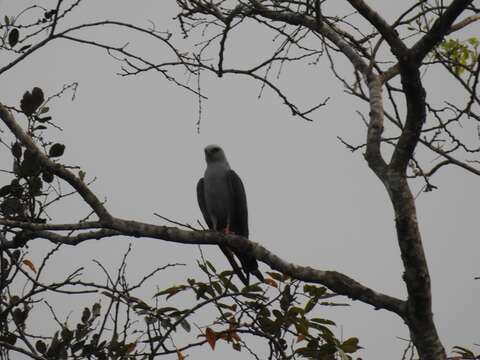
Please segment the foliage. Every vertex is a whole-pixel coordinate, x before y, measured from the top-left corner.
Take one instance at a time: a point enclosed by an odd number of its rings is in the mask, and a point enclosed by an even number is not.
[[[51,283],[43,281],[44,275],[60,247],[56,246],[47,254],[37,270],[24,251],[3,252],[1,288],[0,329],[1,358],[8,359],[21,347],[23,353],[33,358],[41,357],[47,359],[82,358],[97,359],[129,359],[157,357],[175,353],[179,359],[184,359],[193,347],[208,346],[213,352],[220,341],[238,351],[251,352],[250,339],[261,338],[270,350],[269,357],[275,359],[314,357],[321,359],[330,359],[337,355],[347,359],[360,348],[356,337],[342,341],[336,338],[333,331],[334,322],[318,317],[322,306],[344,305],[330,301],[337,295],[328,292],[326,288],[305,284],[275,272],[270,272],[265,284],[255,284],[239,289],[233,281],[233,271],[218,272],[212,263],[202,258],[198,265],[204,275],[204,280],[189,278],[186,283],[159,290],[153,297],[153,302],[134,296],[163,273],[181,264],[171,264],[155,269],[136,283],[129,285],[126,270],[131,247],[127,251],[115,274],[109,273],[99,262],[95,261],[105,278],[105,283],[84,282],[82,269],[75,270],[61,282]],[[44,333],[38,334],[38,328],[30,319],[37,312],[43,312],[42,308],[48,308],[58,329],[50,335]],[[61,296],[68,297],[68,304],[73,304],[66,319],[60,317],[51,302]],[[88,295],[92,304],[82,309],[76,305],[75,297]],[[198,325],[202,319],[211,318],[205,325]],[[175,305],[183,302],[189,304],[186,308]],[[25,285],[19,289],[18,283],[24,281]],[[189,334],[190,340],[185,340],[185,334]],[[209,316],[198,316],[207,312]]]
[[[47,208],[61,197],[61,190],[54,182],[55,178],[53,174],[41,164],[36,153],[33,153],[24,147],[20,142],[16,141],[10,146],[13,157],[13,179],[7,184],[0,188],[0,196],[2,200],[0,207],[0,211],[4,218],[21,221],[30,221],[36,223],[45,223],[48,217]],[[36,87],[31,91],[26,91],[20,102],[20,108],[27,119],[27,133],[47,152],[49,157],[54,158],[62,157],[65,148],[64,144],[57,143],[51,143],[44,138],[44,131],[53,126],[52,117],[48,115],[49,110],[42,89]]]
[[[443,41],[440,45],[438,56],[448,60],[450,66],[455,74],[460,76],[465,73],[465,69],[473,71],[476,64],[477,64],[479,55],[478,51],[479,41],[477,37],[471,37],[464,41],[451,38]]]

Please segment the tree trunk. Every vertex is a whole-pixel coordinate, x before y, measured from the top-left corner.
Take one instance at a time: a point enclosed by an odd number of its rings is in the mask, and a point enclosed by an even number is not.
[[[414,199],[404,175],[396,174],[389,174],[388,191],[394,207],[397,236],[405,271],[403,277],[407,287],[408,295],[406,316],[405,320],[410,331],[412,341],[416,347],[421,360],[443,360],[447,358],[444,348],[439,338],[433,318],[432,307],[431,285],[429,272],[422,243],[421,235],[419,230]]]

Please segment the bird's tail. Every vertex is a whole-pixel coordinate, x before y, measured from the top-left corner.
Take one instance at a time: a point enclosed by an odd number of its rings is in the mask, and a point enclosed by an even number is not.
[[[240,267],[237,263],[233,254],[231,250],[224,246],[220,246],[220,248],[224,254],[231,265],[233,270],[243,283],[247,286],[249,285],[249,274],[247,271],[245,275]]]
[[[260,282],[264,282],[265,279],[262,274],[258,269],[255,270],[251,272],[251,273],[257,277]]]
[[[247,275],[247,281],[249,278],[249,274],[253,274],[257,277],[259,281],[264,282],[264,278],[262,274],[258,269],[258,263],[255,257],[250,254],[247,254],[243,253],[241,254],[237,254],[238,258],[239,258],[242,265],[244,271]]]

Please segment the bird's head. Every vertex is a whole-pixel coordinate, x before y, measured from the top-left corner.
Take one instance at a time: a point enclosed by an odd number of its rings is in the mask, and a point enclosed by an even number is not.
[[[223,150],[220,146],[212,144],[205,147],[204,151],[205,153],[206,162],[208,163],[221,162],[227,162],[225,154]]]

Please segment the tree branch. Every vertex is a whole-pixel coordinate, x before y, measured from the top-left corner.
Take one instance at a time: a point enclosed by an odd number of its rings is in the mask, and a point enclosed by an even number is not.
[[[382,85],[379,77],[371,73],[368,78],[368,85],[370,93],[370,121],[368,127],[366,149],[365,157],[370,167],[381,180],[384,182],[387,166],[381,154],[381,143],[383,130],[384,114],[383,116],[384,111],[382,97]]]
[[[436,46],[451,29],[452,24],[457,18],[474,0],[454,0],[443,14],[436,20],[431,28],[411,49],[412,60],[416,62],[421,62],[426,55]]]
[[[425,102],[426,94],[421,81],[419,67],[412,61],[408,58],[407,61],[400,60],[400,70],[402,87],[406,98],[407,112],[405,124],[400,137],[393,153],[390,164],[391,169],[400,173],[405,174],[408,163],[412,157],[420,136],[423,125],[426,120],[426,106]]]
[[[93,239],[99,239],[118,235],[150,238],[170,242],[192,245],[215,245],[226,246],[237,252],[248,252],[252,254],[260,261],[268,265],[273,269],[305,282],[318,283],[341,295],[372,305],[377,309],[385,309],[393,312],[403,318],[406,310],[405,302],[396,298],[379,293],[359,283],[346,275],[333,271],[324,271],[294,264],[282,259],[264,247],[257,243],[236,235],[226,235],[222,233],[210,231],[187,231],[173,227],[161,226],[116,218],[112,218],[111,222],[101,226],[106,226],[100,230],[78,234],[74,236],[63,236],[43,229],[58,229],[73,228],[73,224],[64,225],[48,224],[36,224],[16,222],[15,226],[19,228],[32,229],[31,233],[25,234],[30,240],[36,238],[44,238],[56,243],[71,245],[77,245],[82,242]],[[32,230],[36,228],[42,229],[38,231]]]
[[[398,35],[394,29],[376,12],[371,8],[362,0],[348,0],[349,3],[366,19],[377,29],[390,46],[393,54],[400,57],[407,53],[408,50],[404,43],[401,41]]]
[[[317,17],[310,16],[291,11],[277,11],[271,10],[257,1],[251,0],[254,5],[253,12],[271,20],[284,22],[293,25],[301,25],[319,33],[324,36],[338,47],[343,54],[348,58],[355,68],[361,73],[365,75],[369,72],[369,67],[362,58],[334,29],[324,22],[318,22]]]

